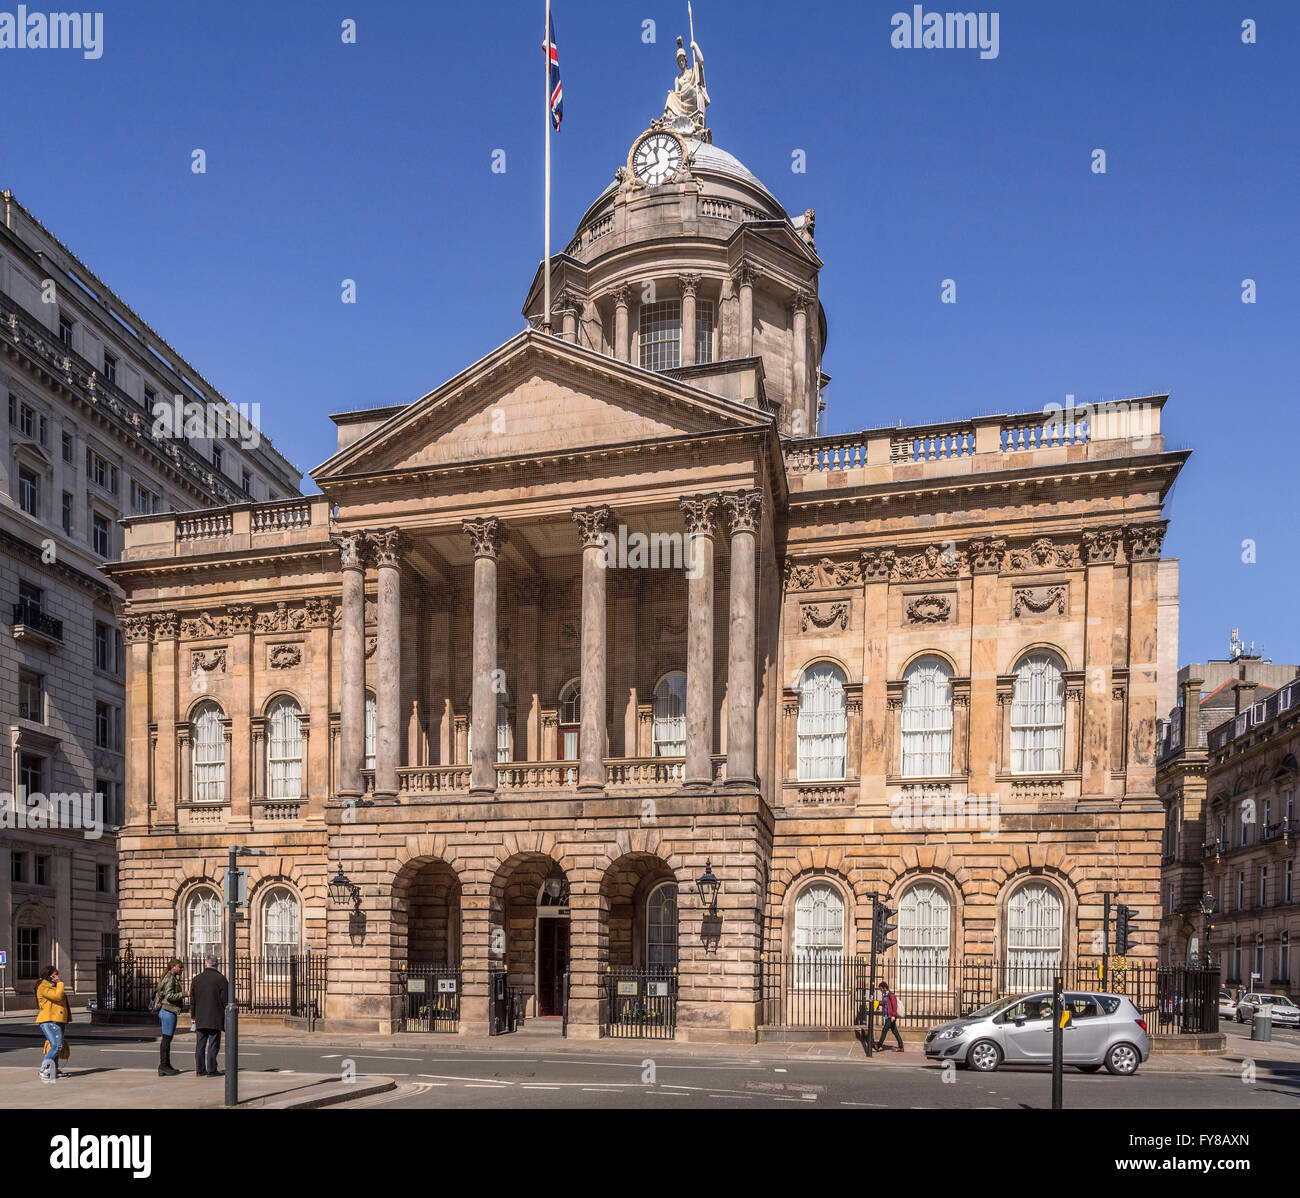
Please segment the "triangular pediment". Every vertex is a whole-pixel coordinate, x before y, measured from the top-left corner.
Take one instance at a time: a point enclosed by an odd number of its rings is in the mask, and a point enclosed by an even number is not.
[[[768,428],[773,419],[765,413],[663,375],[594,352],[553,336],[527,331],[413,404],[400,409],[311,473],[317,482],[354,475],[479,463],[484,461],[579,452],[747,428]]]

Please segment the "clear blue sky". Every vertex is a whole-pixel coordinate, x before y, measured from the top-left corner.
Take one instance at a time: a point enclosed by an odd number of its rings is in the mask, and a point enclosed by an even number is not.
[[[743,159],[794,213],[815,207],[830,335],[827,431],[1039,408],[1072,392],[1079,402],[1169,390],[1167,444],[1196,450],[1172,496],[1166,553],[1182,558],[1182,661],[1224,656],[1233,625],[1278,661],[1300,661],[1296,503],[1298,310],[1296,45],[1300,43],[1300,3],[1001,1],[999,57],[958,50],[894,50],[889,41],[896,0],[792,5],[771,0],[698,0],[695,31],[706,59],[715,142]],[[109,1],[102,59],[88,62],[74,52],[0,51],[4,109],[0,180],[232,400],[261,403],[263,429],[305,471],[332,453],[331,411],[414,399],[520,330],[522,296],[541,255],[542,2],[449,5],[358,0],[216,5]],[[661,104],[672,79],[674,36],[686,32],[685,3],[556,0],[554,11],[566,97],[565,131],[555,141],[554,248],[558,250]],[[958,304],[940,304],[941,279],[956,280]],[[340,303],[342,279],[357,280],[358,304]],[[1258,22],[1258,44],[1242,45],[1240,21]],[[357,45],[341,43],[342,19],[357,20]],[[207,174],[190,173],[192,149],[207,151]],[[1258,303],[1241,303],[1242,279],[1257,280]],[[1107,174],[1091,173],[1093,149],[1106,150]],[[642,43],[643,20],[657,21],[657,43]],[[791,172],[793,150],[806,150],[807,173]],[[490,170],[496,148],[507,152],[505,175]],[[1244,539],[1256,542],[1256,563],[1242,563]]]

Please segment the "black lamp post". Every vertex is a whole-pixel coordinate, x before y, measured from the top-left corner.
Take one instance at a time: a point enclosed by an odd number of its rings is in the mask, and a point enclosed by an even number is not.
[[[328,884],[327,889],[331,900],[337,905],[343,906],[352,903],[355,910],[359,911],[360,905],[361,887],[350,880],[343,872],[340,864],[337,874]]]
[[[1211,925],[1210,920],[1217,907],[1217,901],[1215,895],[1207,890],[1203,895],[1200,906],[1203,917],[1203,943],[1200,963],[1202,968],[1208,969],[1211,963],[1209,942]]]
[[[697,888],[702,904],[712,913],[716,914],[717,906],[717,896],[721,886],[721,882],[713,873],[711,867],[711,859],[706,859],[705,871],[697,880]]]

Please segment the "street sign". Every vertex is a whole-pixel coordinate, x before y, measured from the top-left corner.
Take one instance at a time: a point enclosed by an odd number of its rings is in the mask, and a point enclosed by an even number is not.
[[[7,952],[4,950],[0,950],[0,967],[6,966],[7,962]]]
[[[232,872],[237,889],[234,905],[242,907],[247,905],[247,871],[239,869],[232,871],[227,869],[224,881],[224,905],[228,907],[232,905],[231,890]]]
[[[619,981],[617,984],[617,992],[619,996],[636,996],[639,992],[638,983],[634,981]]]
[[[422,978],[417,979],[413,978],[407,980],[407,989],[409,993],[424,993],[426,989],[426,980]]]

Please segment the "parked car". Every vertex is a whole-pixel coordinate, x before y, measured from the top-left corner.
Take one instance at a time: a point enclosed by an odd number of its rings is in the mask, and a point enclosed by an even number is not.
[[[1238,1022],[1244,1023],[1252,1020],[1259,1008],[1266,1004],[1271,1006],[1272,1018],[1275,1026],[1300,1028],[1300,1008],[1288,997],[1280,994],[1251,992],[1245,995],[1237,1005],[1235,1016]]]
[[[1002,1064],[1050,1064],[1052,1057],[1052,994],[1040,993],[1025,996],[1003,998],[963,1018],[937,1026],[928,1033],[924,1046],[927,1059],[947,1061],[988,1073]],[[1066,992],[1062,999],[1072,1018],[1062,1034],[1064,1061],[1084,1072],[1095,1072],[1104,1065],[1110,1073],[1130,1075],[1150,1056],[1151,1044],[1145,1020],[1128,996],[1099,992]]]
[[[1222,987],[1219,992],[1218,1009],[1219,1017],[1236,1018],[1238,1003],[1231,990]]]

